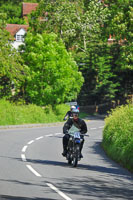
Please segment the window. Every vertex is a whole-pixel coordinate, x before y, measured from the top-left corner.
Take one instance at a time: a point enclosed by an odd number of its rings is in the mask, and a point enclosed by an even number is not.
[[[16,41],[24,41],[24,36],[22,35],[16,35]]]

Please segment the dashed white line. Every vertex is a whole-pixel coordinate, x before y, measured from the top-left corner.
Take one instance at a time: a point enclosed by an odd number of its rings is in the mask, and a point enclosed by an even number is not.
[[[70,198],[66,195],[53,185],[49,183],[46,183],[50,188],[56,192],[66,200],[73,200]],[[35,175],[39,177],[42,177],[39,173],[32,168],[31,165],[26,165],[29,170]],[[25,155],[26,154],[21,154],[21,157],[24,162],[26,162],[27,161]],[[25,152],[28,146],[26,145],[22,148],[22,152]],[[39,140],[43,138],[43,136],[41,136],[35,139],[35,140]],[[50,135],[45,135],[45,137],[49,137],[53,136],[53,134],[48,134]],[[33,140],[31,140],[31,141],[26,144],[31,144],[35,141]],[[54,135],[59,135],[63,133],[61,133],[55,133]],[[90,130],[94,130],[98,128],[90,128]],[[105,126],[99,126],[101,127],[97,127],[99,128],[103,128]]]
[[[104,128],[104,126],[100,126],[99,128]]]
[[[32,144],[34,141],[35,140],[30,140],[32,141],[28,142],[28,144]]]
[[[46,137],[50,137],[54,135],[52,134],[48,134],[50,135],[46,135]]]
[[[90,130],[94,130],[98,128],[90,128]]]
[[[59,135],[63,133],[61,133],[56,133],[53,135]]]
[[[43,136],[39,136],[41,137],[36,138],[36,140],[39,140],[43,138]]]
[[[22,152],[25,152],[28,146],[27,145],[23,147]]]
[[[26,154],[21,154],[21,157],[24,162],[26,162],[27,161],[25,155]]]
[[[58,189],[53,185],[49,183],[47,183],[48,186],[55,191],[61,196],[65,199],[68,200],[73,200],[70,198]]]
[[[33,169],[30,165],[26,165],[31,172],[35,174],[33,175],[39,176],[37,177],[41,177],[41,175]]]

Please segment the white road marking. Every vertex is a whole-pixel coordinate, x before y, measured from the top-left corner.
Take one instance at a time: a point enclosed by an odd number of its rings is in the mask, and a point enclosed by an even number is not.
[[[35,140],[31,140],[31,141],[26,144],[32,144],[34,141]]]
[[[22,152],[25,152],[28,146],[27,145],[23,147]]]
[[[59,190],[53,185],[49,183],[47,183],[48,186],[55,191],[61,196],[65,199],[68,200],[73,200],[70,198],[62,192]]]
[[[100,126],[99,128],[104,128],[104,126]]]
[[[56,133],[53,135],[59,135],[63,133],[61,133]]]
[[[46,137],[50,137],[54,135],[52,134],[48,134],[50,135],[46,135]]]
[[[21,157],[24,162],[26,162],[27,161],[25,155],[26,154],[21,154]]]
[[[70,198],[66,195],[53,185],[49,183],[46,183],[50,188],[56,192],[66,200],[73,200]],[[35,175],[38,177],[42,177],[39,173],[32,168],[31,165],[26,165],[29,170]],[[26,162],[27,161],[25,155],[26,154],[21,154],[21,157],[24,162]],[[26,145],[22,148],[22,152],[25,152],[28,146]],[[48,134],[50,135],[45,135],[45,137],[49,137],[53,136],[53,134]],[[36,140],[38,140],[43,138],[43,136],[41,136],[35,139]],[[26,144],[31,144],[35,141],[33,140],[31,140],[31,141]],[[63,133],[61,133],[55,133],[54,135],[59,135]],[[92,130],[98,129],[96,128],[89,128]],[[105,126],[102,126],[98,128],[102,128]]]
[[[43,136],[41,136],[37,138],[35,139],[38,140],[43,138]]]
[[[41,175],[33,169],[30,165],[26,165],[31,172],[35,174],[33,175],[39,176],[37,177],[41,177]]]

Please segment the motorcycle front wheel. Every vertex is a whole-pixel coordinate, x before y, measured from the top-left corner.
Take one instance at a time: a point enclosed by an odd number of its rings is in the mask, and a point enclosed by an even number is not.
[[[67,155],[68,164],[71,164],[72,163],[72,159],[70,155],[70,152],[68,152]]]
[[[80,146],[78,145],[76,145],[75,148],[73,160],[73,167],[76,167],[78,163],[78,159],[80,151]]]

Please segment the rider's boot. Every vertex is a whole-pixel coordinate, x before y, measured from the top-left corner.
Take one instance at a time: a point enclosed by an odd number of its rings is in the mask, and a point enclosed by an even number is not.
[[[83,158],[83,156],[81,152],[83,147],[83,143],[82,141],[80,148],[80,158]]]
[[[63,151],[62,155],[65,157],[67,154],[67,147],[65,146],[63,147]]]
[[[81,152],[80,153],[80,158],[83,158],[83,156]]]

